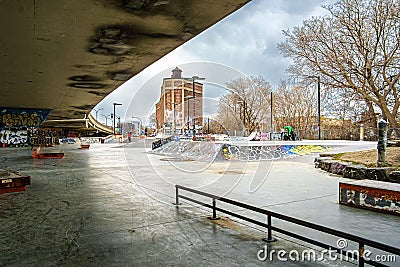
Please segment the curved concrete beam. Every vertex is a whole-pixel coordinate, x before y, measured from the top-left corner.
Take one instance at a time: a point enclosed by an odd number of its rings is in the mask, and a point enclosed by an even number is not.
[[[89,113],[88,117],[88,121],[90,126],[91,127],[99,131],[106,133],[113,134],[112,126],[111,128],[104,125],[99,122]]]

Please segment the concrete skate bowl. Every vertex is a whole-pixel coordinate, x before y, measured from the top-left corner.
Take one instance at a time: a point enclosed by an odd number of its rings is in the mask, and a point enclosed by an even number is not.
[[[149,153],[165,156],[162,160],[179,161],[204,161],[211,162],[215,160],[227,160],[250,161],[263,161],[284,159],[316,153],[325,152],[330,147],[318,145],[268,145],[262,146],[244,145],[221,144],[210,142],[185,142],[173,141]]]

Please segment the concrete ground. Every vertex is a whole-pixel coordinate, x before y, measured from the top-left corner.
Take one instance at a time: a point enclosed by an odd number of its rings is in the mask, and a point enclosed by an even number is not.
[[[376,212],[356,209],[338,205],[338,178],[313,167],[313,155],[260,163],[254,162],[225,161],[211,162],[177,161],[146,153],[151,145],[135,139],[133,143],[121,145],[117,143],[95,144],[88,150],[78,149],[78,145],[62,145],[54,149],[65,151],[65,156],[62,160],[52,159],[40,160],[31,158],[29,149],[0,148],[0,168],[9,168],[31,176],[32,182],[25,192],[0,195],[0,266],[355,266],[351,263],[328,260],[320,262],[304,262],[271,260],[261,261],[256,256],[267,244],[260,240],[266,233],[251,225],[237,220],[225,219],[215,222],[206,219],[210,212],[185,202],[178,209],[170,203],[175,201],[175,183],[226,197],[326,226],[376,240],[394,246],[400,247],[400,217]],[[337,238],[274,220],[273,224],[335,245]],[[297,241],[278,234],[278,242],[268,244],[268,250],[279,249],[302,251],[307,248]],[[334,151],[367,149],[377,145],[370,143],[352,143],[343,145]],[[230,206],[234,211],[262,220],[266,218]]]

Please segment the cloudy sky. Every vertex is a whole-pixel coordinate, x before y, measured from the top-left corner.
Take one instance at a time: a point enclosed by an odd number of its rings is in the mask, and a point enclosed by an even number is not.
[[[227,93],[224,89],[226,83],[242,75],[263,76],[275,89],[279,81],[287,78],[285,71],[291,62],[289,58],[283,58],[277,48],[277,44],[284,40],[282,31],[301,25],[303,20],[316,16],[322,16],[328,14],[320,5],[332,3],[332,0],[254,0],[244,7],[175,50],[150,66],[117,89],[97,105],[96,109],[104,108],[99,114],[112,114],[112,102],[118,102],[124,104],[117,107],[117,114],[126,122],[133,116],[138,116],[144,120],[152,112],[160,94],[162,78],[169,77],[172,69],[178,65],[183,71],[183,77],[189,77],[196,75],[207,78],[204,82],[205,101],[204,114],[210,114],[215,113],[219,95]],[[103,117],[98,115],[98,120],[104,122]]]

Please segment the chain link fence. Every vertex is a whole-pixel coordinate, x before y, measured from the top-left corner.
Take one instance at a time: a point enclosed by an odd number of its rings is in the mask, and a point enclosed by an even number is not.
[[[321,129],[321,139],[326,140],[352,140],[356,141],[360,140],[360,128],[346,128],[348,129],[342,128],[344,129]],[[307,139],[314,140],[318,139],[318,129],[309,129],[305,130],[299,129],[295,131],[301,139]],[[364,141],[378,141],[378,128],[364,128]],[[400,128],[387,128],[387,140],[400,140]]]

